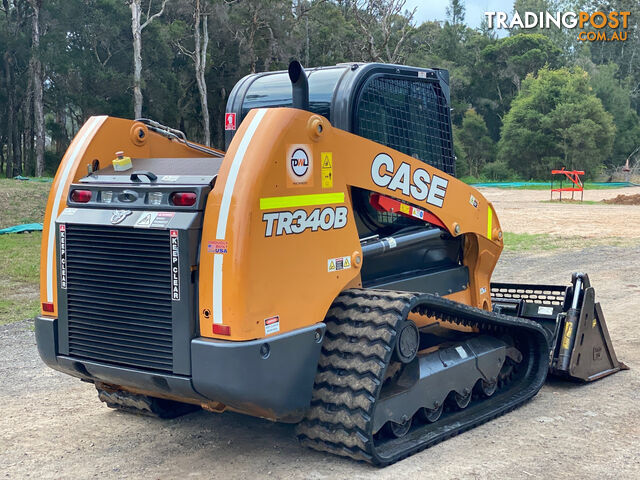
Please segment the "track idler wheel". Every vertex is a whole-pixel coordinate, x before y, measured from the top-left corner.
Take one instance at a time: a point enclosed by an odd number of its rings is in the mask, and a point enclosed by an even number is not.
[[[414,322],[406,319],[398,329],[397,338],[394,351],[397,360],[405,364],[410,363],[415,357],[419,349],[420,337],[418,329]]]

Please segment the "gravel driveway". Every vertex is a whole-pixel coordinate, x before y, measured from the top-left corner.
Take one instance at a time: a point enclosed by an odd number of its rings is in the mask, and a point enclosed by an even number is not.
[[[0,327],[0,475],[9,478],[219,478],[223,479],[266,478],[391,478],[504,479],[561,478],[640,479],[640,327],[637,320],[640,309],[640,247],[605,247],[571,252],[540,255],[507,253],[501,258],[494,281],[568,282],[572,270],[588,271],[603,307],[618,356],[633,368],[586,386],[551,380],[532,401],[511,413],[386,468],[381,469],[301,448],[295,441],[293,427],[231,413],[217,414],[201,412],[166,422],[112,411],[99,402],[93,386],[49,369],[38,359],[31,322],[25,321]]]

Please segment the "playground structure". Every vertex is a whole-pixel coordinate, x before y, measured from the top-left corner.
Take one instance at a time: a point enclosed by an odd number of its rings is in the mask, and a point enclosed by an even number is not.
[[[563,167],[559,170],[551,170],[552,175],[561,175],[560,180],[560,187],[554,188],[554,181],[555,177],[552,177],[551,184],[551,200],[553,200],[553,192],[559,192],[559,201],[562,202],[562,192],[572,192],[571,200],[574,200],[575,192],[580,192],[580,201],[583,202],[583,184],[580,178],[586,172],[575,170],[567,170]],[[563,186],[565,180],[569,180],[573,186],[567,187]]]

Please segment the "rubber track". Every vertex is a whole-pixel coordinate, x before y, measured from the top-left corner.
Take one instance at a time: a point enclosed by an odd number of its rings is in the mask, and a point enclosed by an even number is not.
[[[311,407],[305,418],[297,427],[297,434],[302,444],[314,449],[368,462],[382,466],[387,465],[513,409],[535,395],[544,382],[547,369],[548,340],[540,326],[530,321],[491,313],[432,295],[367,289],[351,289],[345,291],[335,300],[326,317],[327,331],[315,381]],[[484,414],[470,421],[458,422],[456,428],[447,429],[440,435],[420,441],[418,434],[405,436],[419,439],[399,448],[396,444],[390,449],[376,445],[372,431],[372,419],[387,367],[391,362],[397,329],[411,311],[466,325],[478,326],[483,330],[522,328],[538,334],[535,354],[539,356],[528,387],[517,399],[497,406],[489,415]]]

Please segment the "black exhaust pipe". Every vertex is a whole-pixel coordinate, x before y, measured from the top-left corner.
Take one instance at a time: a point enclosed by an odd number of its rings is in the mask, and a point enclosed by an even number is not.
[[[295,108],[308,111],[309,109],[309,88],[307,76],[302,65],[299,61],[295,60],[289,64],[288,73],[292,86],[292,107]]]

